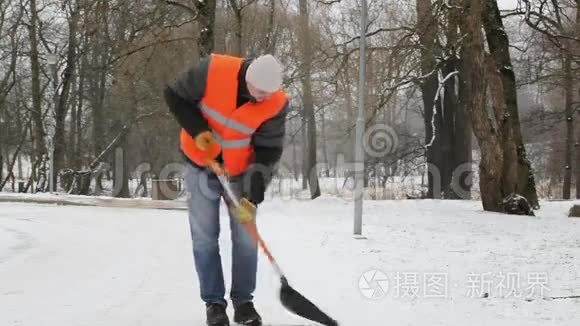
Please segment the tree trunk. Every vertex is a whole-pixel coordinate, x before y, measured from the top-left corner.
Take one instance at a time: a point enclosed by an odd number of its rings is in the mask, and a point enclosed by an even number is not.
[[[455,186],[459,188],[455,190],[463,192],[458,196],[462,199],[471,199],[472,177],[472,136],[473,132],[470,121],[468,103],[468,93],[466,89],[465,79],[468,78],[463,70],[463,59],[460,59],[458,64],[460,73],[458,78],[459,84],[458,105],[455,120],[455,136],[454,143],[456,166],[453,177]]]
[[[18,167],[18,179],[23,179],[23,169],[22,156],[20,155],[18,155],[18,163],[17,161]]]
[[[297,155],[296,137],[295,135],[292,139],[292,167],[295,181],[298,181],[299,179],[300,172]]]
[[[105,100],[107,72],[108,49],[103,47],[103,40],[106,36],[109,23],[107,13],[109,11],[107,2],[102,2],[102,7],[95,14],[95,19],[99,27],[95,35],[89,39],[89,43],[91,43],[92,49],[91,65],[95,74],[91,76],[90,85],[90,94],[92,121],[92,132],[91,137],[93,146],[92,151],[93,157],[98,156],[102,151],[106,142],[105,109]]]
[[[13,88],[16,82],[15,72],[19,53],[16,30],[20,23],[23,13],[23,8],[20,8],[16,19],[9,33],[11,54],[10,55],[10,62],[9,67],[5,70],[5,74],[0,82],[0,180],[3,180],[4,174],[4,161],[8,159],[8,144],[7,135],[9,134],[7,131],[9,123],[5,114],[6,107],[5,102],[6,98]],[[20,115],[19,110],[16,114],[18,118]],[[17,124],[17,126],[21,126],[21,124]]]
[[[486,76],[488,80],[489,90],[489,98],[491,99],[493,115],[492,122],[495,128],[498,128],[503,154],[502,181],[501,189],[503,197],[517,192],[518,173],[517,168],[517,152],[511,120],[506,103],[503,83],[500,72],[498,73],[496,66],[489,55],[486,59]]]
[[[270,0],[269,3],[268,28],[267,29],[266,36],[264,39],[264,44],[262,47],[266,52],[274,55],[276,50],[277,39],[277,35],[275,32],[275,26],[276,0]]]
[[[22,116],[21,112],[17,112],[16,117],[16,122],[18,126],[21,126],[20,132],[21,136],[19,137],[24,140],[27,136],[28,130],[28,128],[24,122],[25,121],[30,121],[27,118]],[[23,155],[19,154],[17,159],[18,169],[18,179],[23,179],[23,171],[22,156]]]
[[[441,184],[442,158],[441,143],[442,118],[440,102],[436,103],[435,99],[438,87],[438,75],[435,58],[438,54],[437,48],[435,42],[438,31],[436,19],[432,16],[433,8],[430,0],[417,0],[416,5],[417,15],[418,19],[417,24],[417,30],[421,47],[421,71],[422,75],[427,76],[420,84],[424,111],[425,139],[427,164],[428,174],[428,198],[441,198],[441,193],[436,193],[435,184]]]
[[[243,29],[242,5],[241,0],[229,0],[233,12],[236,25],[234,31],[234,42],[233,46],[232,54],[236,56],[244,56],[242,45],[242,33]]]
[[[347,138],[346,143],[345,158],[346,162],[350,164],[354,163],[354,134],[353,122],[355,122],[355,110],[352,99],[352,94],[351,79],[349,73],[349,68],[348,61],[346,61],[345,65],[343,82],[344,96],[346,100],[345,103],[346,118],[345,125],[345,129],[347,132],[346,136]],[[345,171],[346,174],[350,171]],[[345,59],[348,60],[348,57]]]
[[[448,171],[450,185],[447,198],[460,199],[471,199],[472,154],[471,141],[472,136],[466,104],[466,98],[465,85],[463,81],[466,77],[463,71],[463,66],[460,57],[455,51],[455,45],[452,49],[452,54],[446,63],[444,76],[454,72],[458,73],[447,82],[444,86],[445,115],[444,116],[445,129],[449,129],[451,137],[446,143],[450,150],[445,156],[454,158],[450,165]],[[461,36],[459,32],[461,19],[461,10],[453,9],[448,12],[448,21],[446,32],[447,43],[453,45],[458,43]],[[456,0],[451,3],[458,8],[462,2],[458,0]]]
[[[574,119],[573,94],[574,90],[572,70],[572,56],[571,49],[563,50],[564,95],[565,99],[566,136],[565,149],[564,170],[563,199],[569,200],[571,197],[572,171],[572,162],[574,146]]]
[[[69,31],[68,40],[68,46],[66,62],[66,66],[63,75],[61,95],[58,98],[58,105],[55,109],[56,117],[55,140],[54,147],[54,178],[52,181],[56,186],[56,182],[59,170],[65,166],[65,153],[66,149],[65,134],[65,121],[69,102],[70,92],[72,85],[74,72],[76,68],[77,54],[77,28],[80,15],[78,1],[74,4],[71,4],[70,13],[68,20]]]
[[[312,91],[311,80],[312,48],[309,31],[309,20],[308,5],[306,0],[299,0],[300,11],[301,31],[300,35],[301,41],[301,46],[303,61],[303,65],[301,82],[303,87],[304,99],[304,112],[307,122],[307,140],[308,144],[307,157],[307,164],[306,168],[311,195],[311,200],[320,196],[320,191],[316,166],[317,160],[316,127],[316,123],[314,109],[314,103]]]
[[[31,74],[32,108],[33,126],[34,134],[33,139],[34,147],[34,162],[42,162],[42,156],[47,153],[46,145],[44,139],[45,133],[43,124],[42,109],[42,100],[40,74],[40,67],[38,47],[38,14],[36,4],[36,0],[30,0],[29,4],[30,8],[30,23],[28,27],[30,40],[30,54]]]
[[[495,66],[501,77],[502,84],[507,114],[500,120],[502,124],[502,142],[508,146],[504,148],[506,164],[511,164],[512,160],[517,162],[517,182],[515,186],[511,185],[508,179],[502,185],[502,189],[505,195],[515,187],[514,191],[524,196],[532,206],[538,208],[539,206],[534,177],[530,161],[527,159],[526,150],[523,143],[519,118],[515,76],[509,52],[509,41],[506,33],[503,24],[496,0],[487,0],[483,12],[483,24],[485,29],[487,41],[491,54],[494,60]],[[507,139],[511,139],[515,148],[516,153],[512,154],[513,152],[511,140],[506,143]],[[503,171],[506,173],[512,173],[508,170]]]
[[[79,169],[82,165],[82,161],[81,159],[84,153],[81,149],[82,137],[82,119],[83,113],[82,96],[84,96],[84,91],[79,92],[79,103],[77,109],[76,122],[76,127],[77,133],[75,134],[74,149],[74,165],[75,169]]]
[[[301,135],[302,143],[301,141],[302,155],[302,162],[301,166],[302,174],[302,189],[305,190],[308,188],[308,145],[306,129],[307,127],[307,122],[305,117],[305,113],[303,110],[301,121],[302,122],[301,129]]]
[[[455,148],[456,142],[455,127],[458,103],[458,98],[456,92],[456,81],[455,77],[450,77],[445,82],[442,88],[442,92],[440,102],[442,105],[440,114],[442,115],[441,122],[442,126],[440,132],[441,136],[441,144],[440,148],[441,154],[440,166],[442,191],[445,199],[456,199],[457,195],[452,187],[452,182],[453,174],[457,167],[457,159],[455,156]],[[452,74],[456,74],[460,68],[456,57],[451,57],[445,64],[442,70],[444,78]]]
[[[81,150],[82,138],[82,126],[83,108],[85,97],[85,84],[87,80],[86,74],[88,65],[87,56],[82,56],[79,72],[78,90],[77,94],[78,100],[76,111],[76,118],[70,122],[73,124],[75,132],[73,134],[74,139],[71,143],[72,148],[71,150],[73,154],[72,157],[73,159],[71,164],[74,168],[76,170],[80,169],[82,162],[81,158],[83,154]],[[84,43],[87,47],[87,37],[84,37]]]
[[[325,175],[326,177],[330,177],[330,163],[331,163],[328,158],[327,144],[325,116],[325,112],[323,109],[321,113],[322,114],[321,121],[321,134],[322,148],[322,152],[324,157],[325,171]]]
[[[78,81],[76,76],[73,84],[77,85],[76,90],[73,95],[73,98],[71,102],[70,113],[70,131],[67,136],[68,136],[67,142],[68,146],[66,148],[67,151],[66,156],[66,160],[69,168],[76,169],[76,156],[75,152],[76,146],[75,142],[77,134],[81,131],[77,129],[76,120],[77,122],[77,110],[78,112],[77,104],[80,100],[79,96]]]
[[[13,169],[18,157],[20,156],[20,152],[26,140],[26,131],[29,126],[31,122],[30,117],[26,123],[25,122],[25,127],[21,131],[21,135],[18,136],[19,142],[14,152],[14,155],[12,159],[10,159],[8,151],[6,154],[7,166],[7,175],[2,179],[0,179],[0,191],[2,190],[10,178],[14,179]],[[34,174],[35,168],[33,165],[32,170]]]
[[[121,142],[120,147],[116,147],[114,158],[114,170],[113,193],[113,197],[120,198],[130,198],[129,183],[129,174],[127,154],[128,153],[127,149],[128,149],[127,137],[124,136],[123,140]]]
[[[196,6],[198,13],[198,18],[197,20],[200,33],[197,43],[200,57],[206,56],[212,53],[214,48],[214,32],[217,0],[206,0],[202,1],[198,0],[196,2]]]
[[[4,134],[6,130],[5,123],[6,119],[4,115],[5,108],[3,99],[1,97],[0,100],[0,180],[4,180],[4,152],[7,150],[8,146],[6,138]],[[1,89],[0,89],[1,92],[3,90]],[[0,191],[2,190],[1,188]]]
[[[465,38],[462,52],[463,68],[466,78],[467,105],[471,119],[474,132],[478,140],[481,151],[481,160],[479,169],[480,175],[480,187],[483,209],[489,211],[503,211],[501,204],[502,200],[501,185],[503,157],[500,137],[497,130],[492,123],[495,117],[490,117],[485,107],[487,82],[485,76],[485,56],[483,44],[483,36],[481,32],[481,22],[482,4],[477,0],[465,0],[464,3],[467,10],[465,14],[464,30]]]
[[[576,153],[575,170],[576,194],[576,198],[580,200],[580,108],[576,108],[576,118],[575,116],[574,121],[576,132],[576,136],[575,149]],[[576,0],[576,38],[580,38],[580,0]],[[580,44],[576,43],[575,50],[576,55],[580,55]],[[578,99],[580,99],[580,87],[578,87]]]
[[[4,156],[3,154],[5,146],[4,142],[3,133],[4,127],[3,125],[2,108],[0,103],[0,180],[3,180],[4,176]],[[1,192],[3,190],[1,189],[0,189]]]
[[[95,156],[102,152],[106,138],[104,137],[105,133],[105,116],[104,112],[105,106],[106,78],[107,74],[107,70],[103,67],[98,69],[98,73],[95,87],[94,88],[94,95],[93,100],[95,103],[92,107],[92,114],[93,132],[92,136],[93,142],[93,155]],[[101,59],[98,61],[104,64],[106,56],[105,54],[100,54]]]

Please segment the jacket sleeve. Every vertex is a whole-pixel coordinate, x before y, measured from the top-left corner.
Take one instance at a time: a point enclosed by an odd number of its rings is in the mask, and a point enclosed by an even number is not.
[[[261,203],[264,199],[264,195],[267,187],[271,181],[275,171],[275,165],[282,157],[285,133],[285,122],[288,109],[288,102],[277,115],[263,123],[254,133],[252,139],[252,143],[255,155],[253,163],[245,173],[243,178],[242,195],[247,198],[256,205]]]
[[[185,72],[169,85],[165,89],[164,94],[165,100],[170,110],[175,117],[180,126],[188,132],[193,137],[202,132],[210,129],[207,121],[202,115],[198,105],[203,97],[205,91],[210,58],[208,57],[201,60],[199,64]]]
[[[279,161],[282,155],[285,135],[285,124],[288,108],[288,101],[282,110],[275,116],[263,123],[254,133],[252,139],[252,143],[255,154],[255,163],[266,167],[271,168]]]

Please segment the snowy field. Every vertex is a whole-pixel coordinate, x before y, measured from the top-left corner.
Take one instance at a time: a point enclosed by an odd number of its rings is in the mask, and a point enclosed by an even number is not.
[[[365,240],[352,237],[352,204],[341,198],[324,197],[312,202],[276,199],[261,205],[258,219],[261,232],[295,287],[341,323],[348,326],[429,325],[580,325],[580,299],[560,297],[580,296],[580,219],[567,218],[566,213],[573,202],[545,202],[537,217],[508,216],[482,212],[479,202],[426,201],[370,201],[365,203],[364,230]],[[205,326],[204,310],[199,298],[193,264],[186,212],[147,209],[62,206],[0,202],[0,325],[133,326]],[[261,258],[256,304],[267,324],[282,325],[310,324],[285,312],[276,297],[279,284],[266,260]],[[222,249],[226,271],[230,268],[228,228],[223,218]]]

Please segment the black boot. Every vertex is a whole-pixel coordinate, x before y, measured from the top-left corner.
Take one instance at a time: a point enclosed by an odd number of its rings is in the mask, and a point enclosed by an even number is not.
[[[235,306],[234,321],[239,324],[249,326],[262,326],[262,320],[260,316],[255,309],[252,302],[248,302],[236,307]]]
[[[209,326],[229,326],[229,321],[228,317],[226,313],[226,307],[220,304],[214,303],[215,304],[210,304],[206,306],[207,324]]]

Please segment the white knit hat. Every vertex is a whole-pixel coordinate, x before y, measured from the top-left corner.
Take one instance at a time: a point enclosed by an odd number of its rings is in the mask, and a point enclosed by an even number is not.
[[[270,54],[257,57],[249,66],[246,73],[246,81],[258,89],[267,92],[273,92],[279,90],[282,84],[282,65]]]

